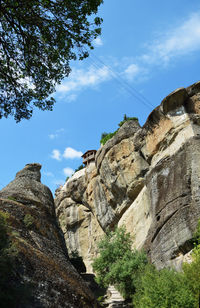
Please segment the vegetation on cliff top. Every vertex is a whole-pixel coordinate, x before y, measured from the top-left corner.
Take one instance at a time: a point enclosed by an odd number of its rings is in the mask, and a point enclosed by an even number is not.
[[[116,134],[121,126],[127,121],[133,120],[138,121],[138,118],[134,117],[127,117],[125,113],[124,116],[124,117],[122,121],[118,124],[119,128],[115,131],[113,133],[109,133],[103,132],[101,136],[100,144],[103,145]]]
[[[84,168],[86,167],[82,164],[80,166],[75,169],[71,176],[73,176],[75,173],[83,169]],[[67,182],[70,177],[70,176],[67,176],[65,182]]]
[[[183,272],[176,272],[175,270],[166,268],[159,271],[151,264],[147,261],[147,257],[144,252],[140,252],[131,248],[132,242],[130,234],[125,232],[125,228],[120,228],[115,231],[108,232],[98,245],[99,256],[93,261],[93,268],[97,276],[97,282],[107,287],[110,284],[115,286],[126,299],[132,299],[133,307],[138,308],[156,308],[160,307],[165,308],[178,308],[182,307],[187,308],[195,308],[199,307],[200,301],[200,221],[194,237],[195,241],[195,246],[192,255],[193,262],[189,264],[183,264]]]

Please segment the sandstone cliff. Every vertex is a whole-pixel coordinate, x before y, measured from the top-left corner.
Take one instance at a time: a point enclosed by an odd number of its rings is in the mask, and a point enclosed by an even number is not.
[[[173,264],[178,268],[191,249],[190,240],[196,227],[197,221],[200,217],[200,130],[200,82],[186,88],[179,88],[164,99],[159,106],[152,111],[143,127],[134,120],[127,121],[118,131],[116,135],[97,151],[95,164],[76,173],[66,182],[64,186],[57,190],[55,202],[57,215],[64,234],[69,253],[76,250],[83,258],[88,271],[92,271],[91,262],[96,253],[96,243],[107,228],[111,229],[117,226],[125,225],[127,229],[134,237],[134,246],[139,249],[144,247],[153,263],[159,268]]]
[[[27,305],[18,305],[15,307],[25,307],[40,308],[44,307],[61,308],[66,307],[75,308],[79,307],[84,308],[99,307],[94,298],[90,290],[69,261],[67,252],[62,233],[56,221],[55,211],[53,198],[49,189],[44,185],[40,183],[40,170],[41,166],[38,164],[27,164],[24,169],[17,173],[16,178],[8,185],[0,191],[0,211],[5,212],[9,214],[8,222],[12,232],[12,239],[17,249],[17,259],[14,279],[18,279],[14,283],[30,283],[31,287],[31,296]]]

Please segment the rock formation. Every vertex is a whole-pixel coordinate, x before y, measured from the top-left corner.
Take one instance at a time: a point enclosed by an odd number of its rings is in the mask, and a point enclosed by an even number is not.
[[[31,287],[31,297],[28,305],[20,305],[16,307],[42,308],[43,307],[62,308],[66,307],[73,308],[99,307],[92,293],[73,266],[69,261],[63,235],[56,221],[55,211],[53,198],[49,189],[44,185],[40,183],[40,171],[41,165],[37,164],[27,164],[24,169],[17,173],[16,177],[13,181],[0,191],[0,211],[8,213],[8,223],[12,232],[12,240],[17,248],[16,277],[20,283],[30,283]]]
[[[159,268],[173,264],[178,268],[191,249],[190,240],[200,217],[200,169],[199,165],[200,155],[200,82],[186,88],[179,88],[164,99],[159,106],[152,111],[143,127],[135,120],[126,121],[116,134],[97,151],[95,165],[77,172],[62,187],[57,190],[55,199],[56,211],[65,239],[69,253],[76,250],[83,258],[88,271],[92,271],[91,262],[96,254],[96,244],[107,228],[112,229],[116,226],[125,225],[127,230],[134,236],[134,246],[139,249],[144,247],[153,263]]]

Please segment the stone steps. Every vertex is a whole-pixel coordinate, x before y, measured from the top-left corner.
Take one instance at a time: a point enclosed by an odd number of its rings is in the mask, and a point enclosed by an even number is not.
[[[128,307],[126,303],[125,305],[125,301],[124,299],[121,295],[115,288],[114,286],[109,286],[108,290],[107,291],[107,298],[104,303],[103,302],[104,307],[111,308],[124,308]]]

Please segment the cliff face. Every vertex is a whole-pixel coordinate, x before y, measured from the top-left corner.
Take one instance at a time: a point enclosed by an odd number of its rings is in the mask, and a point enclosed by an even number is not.
[[[134,236],[134,246],[139,249],[144,247],[153,262],[158,268],[173,264],[178,268],[191,249],[189,241],[196,227],[197,222],[200,217],[200,169],[199,165],[200,153],[200,82],[186,88],[180,88],[173,92],[162,101],[160,106],[153,110],[143,127],[140,127],[137,121],[128,121],[122,126],[114,137],[98,150],[96,157],[95,164],[76,173],[56,193],[56,212],[63,230],[69,252],[77,251],[82,255],[88,271],[92,271],[91,260],[96,254],[96,243],[107,228],[113,228],[117,226],[125,225],[127,230]]]
[[[16,178],[8,185],[0,191],[0,211],[5,212],[9,214],[8,223],[12,232],[12,239],[17,249],[15,276],[18,283],[31,283],[31,295],[28,306],[20,305],[16,307],[28,307],[32,308],[49,307],[55,308],[68,307],[73,308],[82,307],[98,307],[94,298],[87,286],[69,261],[62,233],[57,224],[56,219],[53,197],[50,191],[47,187],[40,183],[40,170],[41,166],[38,164],[27,164],[24,169],[17,173]]]

